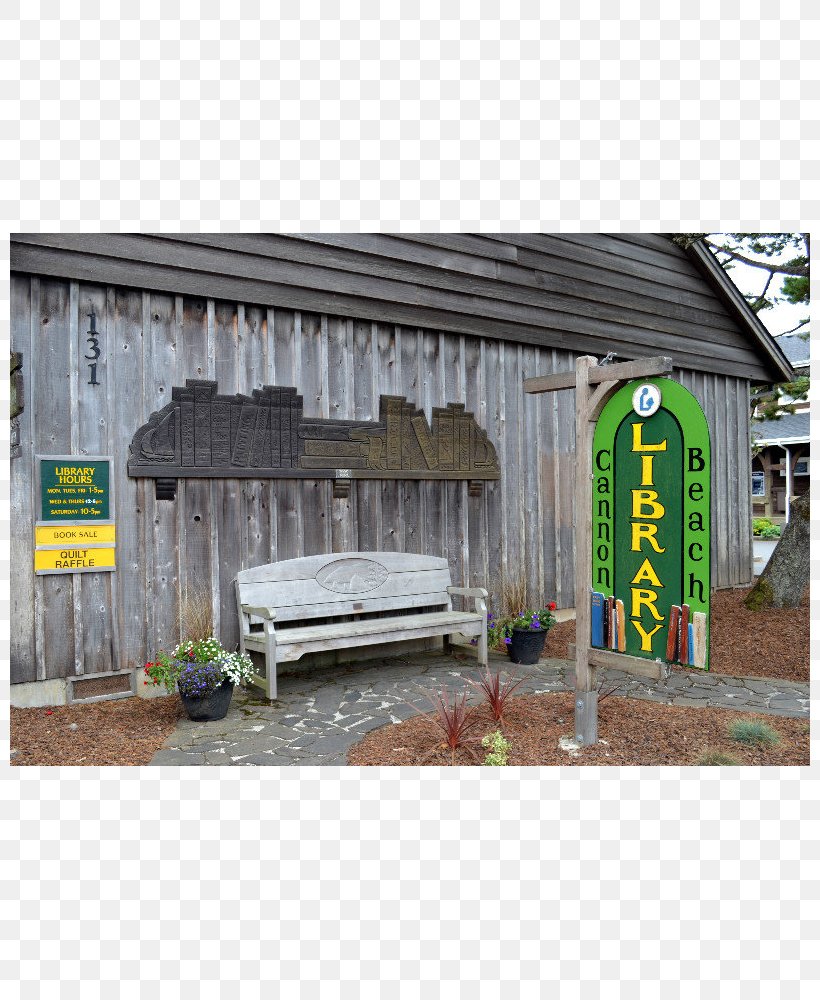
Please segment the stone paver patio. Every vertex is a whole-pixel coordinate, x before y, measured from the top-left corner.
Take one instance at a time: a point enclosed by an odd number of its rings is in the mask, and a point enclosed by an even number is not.
[[[270,705],[256,688],[236,688],[228,715],[221,721],[198,723],[183,719],[152,760],[151,765],[345,765],[347,750],[369,730],[410,717],[415,708],[428,712],[432,709],[425,694],[443,686],[460,691],[467,687],[464,677],[476,677],[477,665],[472,657],[435,651],[282,675],[278,679],[279,700]],[[675,705],[728,708],[808,719],[809,715],[809,683],[679,672],[660,682],[609,670],[598,672],[604,691],[617,684],[617,694]],[[572,690],[574,683],[572,662],[563,660],[543,660],[535,666],[512,665],[503,655],[490,654],[490,670],[509,669],[525,679],[515,694]]]

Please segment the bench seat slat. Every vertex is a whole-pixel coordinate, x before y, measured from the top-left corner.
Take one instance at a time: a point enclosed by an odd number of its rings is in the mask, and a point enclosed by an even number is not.
[[[323,638],[349,637],[362,636],[377,633],[411,631],[417,628],[429,626],[454,626],[471,623],[481,624],[483,620],[481,615],[474,613],[448,612],[435,612],[426,614],[401,616],[362,621],[342,622],[299,628],[277,629],[276,636],[277,646],[282,646],[292,643],[310,641]],[[264,636],[251,634],[245,637],[245,644],[253,646],[255,642],[260,648],[264,648]]]
[[[393,641],[408,640],[446,634],[450,631],[479,636],[485,627],[484,616],[475,613],[443,612],[355,622],[338,622],[326,625],[280,630],[276,632],[277,648],[277,659],[283,662],[295,660],[308,652]],[[264,635],[252,634],[244,637],[246,649],[265,651]]]

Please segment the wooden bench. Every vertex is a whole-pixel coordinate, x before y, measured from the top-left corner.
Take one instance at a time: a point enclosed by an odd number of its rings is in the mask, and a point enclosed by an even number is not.
[[[319,555],[274,563],[238,572],[235,583],[240,623],[240,651],[264,654],[265,675],[255,674],[253,681],[265,690],[269,699],[277,698],[276,669],[279,663],[296,661],[306,653],[444,635],[447,647],[453,634],[476,639],[477,659],[486,666],[488,661],[486,589],[452,587],[447,559],[411,554],[377,552]],[[452,596],[474,597],[475,610],[453,611]]]

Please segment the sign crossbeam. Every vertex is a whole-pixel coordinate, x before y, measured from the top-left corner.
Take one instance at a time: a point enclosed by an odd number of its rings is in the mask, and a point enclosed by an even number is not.
[[[589,384],[594,385],[622,380],[629,381],[633,379],[669,374],[673,371],[673,363],[671,357],[660,356],[607,365],[597,365],[597,359],[592,358],[592,365],[589,372]],[[535,394],[576,388],[577,367],[575,372],[562,372],[525,379],[524,384],[525,393]]]
[[[576,359],[576,371],[533,377],[524,381],[525,393],[537,394],[575,388],[576,396],[575,552],[576,608],[575,681],[575,733],[578,744],[589,745],[598,741],[596,668],[590,657],[592,570],[592,528],[588,514],[592,501],[592,437],[595,420],[608,399],[620,384],[634,379],[671,374],[673,367],[672,358],[663,356],[601,366],[593,356],[583,356]],[[624,662],[622,668],[628,669],[628,663]]]

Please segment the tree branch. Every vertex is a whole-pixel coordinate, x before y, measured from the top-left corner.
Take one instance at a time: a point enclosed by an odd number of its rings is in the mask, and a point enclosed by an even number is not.
[[[734,259],[751,266],[771,272],[785,274],[800,277],[808,277],[808,265],[795,265],[757,261],[721,246],[705,238],[703,242],[717,252],[725,254]]]
[[[803,320],[799,323],[793,328],[789,330],[785,331],[778,336],[785,336],[796,332],[805,326],[809,324],[810,320],[808,318]]]

